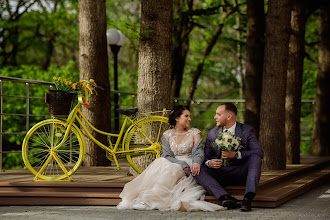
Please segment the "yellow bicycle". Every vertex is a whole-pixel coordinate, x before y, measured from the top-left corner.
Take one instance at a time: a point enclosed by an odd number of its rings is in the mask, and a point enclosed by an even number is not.
[[[169,128],[168,119],[166,116],[168,110],[146,113],[139,120],[133,117],[139,109],[118,109],[118,112],[126,116],[121,128],[119,134],[110,133],[99,130],[90,123],[83,114],[80,109],[82,103],[78,102],[77,106],[74,108],[67,119],[55,117],[40,122],[35,125],[27,132],[22,145],[22,152],[23,160],[28,170],[35,175],[34,181],[72,181],[72,176],[84,160],[86,153],[86,144],[81,130],[84,130],[86,135],[99,146],[105,150],[109,160],[114,161],[118,170],[120,167],[118,161],[120,159],[126,159],[135,171],[140,173],[144,170],[136,163],[131,158],[144,155],[150,155],[157,159],[161,154],[161,148],[160,139],[162,132]],[[85,121],[88,126],[97,132],[107,136],[109,145],[105,145],[93,137],[82,122]],[[111,137],[117,138],[114,146],[111,141]],[[124,133],[127,122],[132,123]],[[81,100],[80,96],[77,100]]]

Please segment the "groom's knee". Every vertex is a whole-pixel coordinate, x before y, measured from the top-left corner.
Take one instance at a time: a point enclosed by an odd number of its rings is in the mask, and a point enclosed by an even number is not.
[[[252,172],[257,174],[260,175],[261,171],[262,161],[261,157],[257,155],[252,155],[252,157],[251,155],[247,161],[246,165],[248,170],[248,172]]]
[[[251,155],[248,159],[248,164],[254,164],[262,166],[261,165],[262,160],[260,156],[256,155]]]

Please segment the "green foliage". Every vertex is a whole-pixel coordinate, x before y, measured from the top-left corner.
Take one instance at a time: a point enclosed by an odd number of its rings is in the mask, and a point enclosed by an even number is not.
[[[0,5],[2,11],[12,16],[4,16],[1,23],[2,31],[1,33],[2,41],[5,47],[0,48],[0,52],[9,53],[0,60],[0,65],[12,64],[15,65],[39,65],[47,69],[51,61],[59,65],[65,65],[68,60],[74,59],[75,55],[74,53],[78,51],[78,31],[77,2],[73,0],[63,0],[59,1],[51,0],[49,1],[37,1],[32,5],[30,0],[25,3],[21,3],[21,8],[16,10],[16,4],[9,4],[10,8],[5,5]],[[29,10],[22,10],[30,5]],[[9,59],[6,61],[5,57]]]
[[[24,163],[22,158],[21,153],[6,153],[8,154],[3,154],[3,161],[5,161],[4,165],[3,163],[3,168],[4,170],[13,169],[22,168],[24,167]]]
[[[317,71],[315,70],[305,70],[303,74],[302,97],[302,99],[315,99],[316,97],[316,87],[317,87],[316,83],[317,75]]]

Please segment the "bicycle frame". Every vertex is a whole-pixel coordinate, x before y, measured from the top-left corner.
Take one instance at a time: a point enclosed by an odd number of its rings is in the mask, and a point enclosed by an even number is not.
[[[139,129],[137,125],[139,121],[143,120],[147,117],[142,118],[137,121],[132,120],[129,116],[126,116],[123,123],[121,128],[119,134],[116,134],[102,131],[94,127],[87,119],[83,114],[80,109],[80,104],[79,102],[73,111],[68,118],[67,122],[68,126],[65,133],[65,136],[60,144],[54,149],[55,151],[61,147],[64,143],[64,140],[68,137],[71,126],[73,125],[76,119],[77,121],[86,133],[89,138],[95,143],[103,149],[110,153],[113,157],[113,159],[117,167],[117,171],[120,167],[116,154],[128,153],[136,152],[136,149],[130,150],[124,150],[124,148],[125,136],[123,140],[121,139],[124,133],[125,127],[129,120],[132,124],[130,128],[132,128],[132,125],[136,126],[144,137],[151,143],[152,143],[150,147],[145,148],[141,151],[149,152],[147,151],[156,151],[158,155],[160,153],[157,148],[145,133]],[[105,135],[109,137],[115,137],[117,138],[114,148],[112,145],[111,141],[109,141],[109,147],[105,145],[92,136],[85,125],[83,123],[79,116],[87,123],[88,127],[92,128],[95,131],[101,134]],[[118,151],[118,147],[121,141],[122,141],[123,150]],[[162,112],[162,116],[164,117],[165,113],[168,110],[159,111],[157,112]],[[157,141],[159,138],[160,132],[158,134]],[[156,113],[155,111],[151,113]],[[126,133],[130,130],[128,129]],[[86,148],[86,146],[83,147]]]

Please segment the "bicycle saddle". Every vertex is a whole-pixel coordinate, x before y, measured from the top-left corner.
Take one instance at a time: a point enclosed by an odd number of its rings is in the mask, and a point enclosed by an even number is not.
[[[139,110],[136,108],[132,108],[134,109],[116,109],[116,113],[117,112],[124,115],[129,116],[134,114]]]

